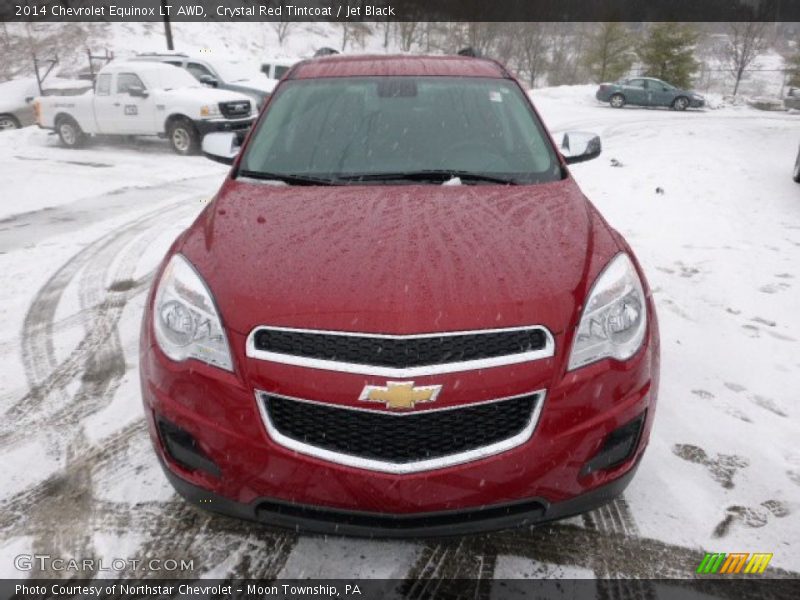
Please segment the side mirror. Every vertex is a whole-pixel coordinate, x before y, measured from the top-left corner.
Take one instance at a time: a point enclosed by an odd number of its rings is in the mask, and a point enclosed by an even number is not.
[[[241,140],[238,134],[233,132],[217,132],[204,135],[202,143],[202,152],[204,156],[216,162],[231,165],[238,154],[241,147]]]
[[[130,86],[128,89],[128,94],[133,97],[137,97],[144,98],[148,96],[147,91],[143,88],[139,86]]]
[[[596,134],[585,132],[568,132],[564,134],[560,147],[561,152],[564,157],[567,164],[572,164],[591,160],[597,157],[601,154],[602,147],[600,138]]]
[[[669,91],[668,88],[664,87],[662,87],[662,91],[666,92]]]
[[[218,80],[210,75],[206,74],[200,76],[199,80],[202,84],[207,85],[211,87],[218,87]]]

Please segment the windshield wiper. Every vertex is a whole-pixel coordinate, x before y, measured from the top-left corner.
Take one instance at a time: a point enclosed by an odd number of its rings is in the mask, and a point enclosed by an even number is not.
[[[303,185],[307,186],[318,185],[333,185],[337,182],[331,179],[295,174],[282,174],[256,171],[246,170],[239,170],[237,176],[247,177],[255,179],[264,180],[282,181],[290,185]]]
[[[484,182],[511,185],[519,185],[514,179],[468,171],[452,170],[419,170],[421,171],[348,174],[337,176],[337,180],[351,182],[366,182],[402,180],[415,181],[428,181],[442,183],[454,178],[458,178],[464,181]]]

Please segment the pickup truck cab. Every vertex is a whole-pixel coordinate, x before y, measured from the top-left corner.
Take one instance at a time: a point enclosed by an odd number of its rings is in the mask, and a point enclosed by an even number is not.
[[[210,87],[238,92],[246,95],[254,102],[256,109],[260,109],[277,83],[278,76],[273,81],[262,77],[257,64],[244,61],[233,58],[225,58],[209,54],[205,55],[191,55],[174,52],[165,53],[141,53],[130,60],[139,61],[159,62],[179,67],[185,70],[203,85]]]
[[[197,153],[204,134],[214,131],[235,131],[248,129],[256,117],[250,99],[239,93],[203,87],[186,71],[167,64],[140,62],[112,62],[98,73],[94,89],[80,96],[70,97],[41,97],[36,100],[37,122],[40,127],[55,130],[64,146],[71,148],[81,146],[90,135],[154,136],[167,137],[176,153],[185,155]]]

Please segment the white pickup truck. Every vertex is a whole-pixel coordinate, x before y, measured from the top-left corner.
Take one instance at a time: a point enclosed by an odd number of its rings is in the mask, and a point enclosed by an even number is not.
[[[245,130],[251,126],[256,117],[250,99],[240,93],[204,87],[184,70],[168,64],[141,62],[111,62],[98,73],[94,89],[80,96],[66,97],[41,97],[36,99],[34,106],[39,127],[55,130],[64,146],[72,148],[82,145],[90,135],[157,136],[168,138],[175,152],[186,155],[198,153],[203,135],[213,131],[232,131]]]

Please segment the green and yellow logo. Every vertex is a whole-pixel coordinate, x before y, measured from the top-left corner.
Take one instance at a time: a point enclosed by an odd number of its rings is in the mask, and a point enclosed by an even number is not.
[[[773,556],[773,553],[706,553],[696,571],[699,574],[760,574],[764,572],[770,561]]]

